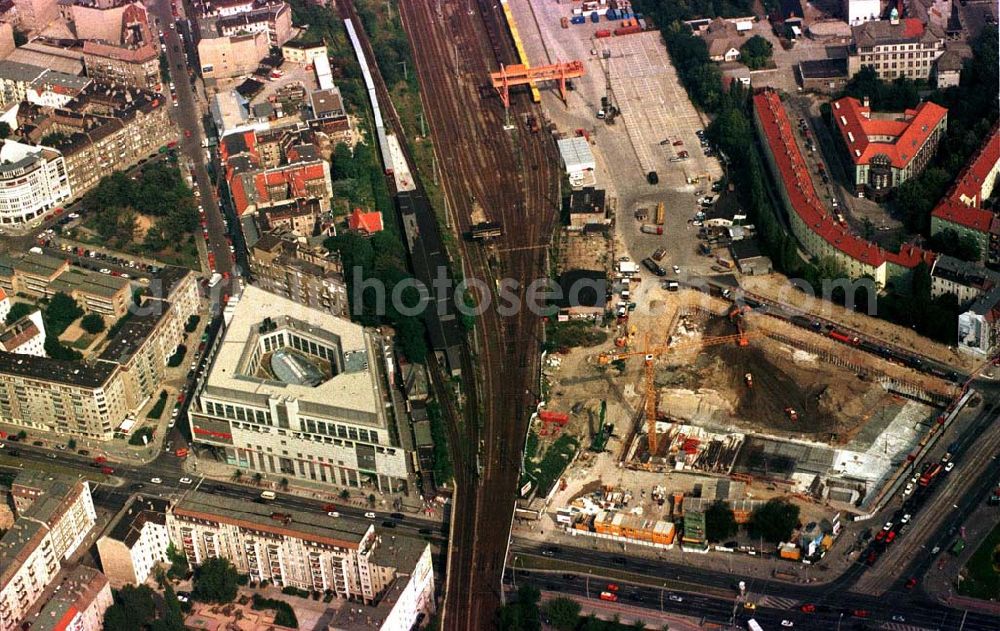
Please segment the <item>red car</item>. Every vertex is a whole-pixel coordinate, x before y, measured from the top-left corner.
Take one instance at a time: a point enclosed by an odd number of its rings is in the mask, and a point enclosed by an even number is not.
[[[190,130],[184,130],[184,133],[185,137],[189,138],[191,137],[191,133]]]
[[[608,584],[606,589],[611,592],[615,592],[619,591],[619,588],[617,584],[610,583],[612,584]]]
[[[609,592],[601,592],[600,599],[606,601],[615,602],[618,600],[618,596],[616,594]]]
[[[337,509],[336,505],[331,503],[330,503],[323,505],[323,511],[325,512],[329,512],[336,511]]]
[[[888,544],[892,543],[896,537],[896,532],[894,531],[890,531],[887,535],[885,539],[885,543]]]
[[[801,611],[805,613],[814,613],[816,610],[815,604],[808,603],[801,606]]]
[[[856,617],[862,618],[866,618],[870,615],[869,611],[861,609],[858,609],[853,611],[853,615]]]
[[[875,541],[880,542],[884,539],[886,535],[886,531],[882,530],[881,530],[876,534],[875,539]]]
[[[101,473],[105,475],[111,475],[114,473],[114,469],[106,466],[101,468]]]
[[[917,585],[918,581],[918,579],[914,577],[911,577],[906,581],[905,586],[906,589],[912,589]]]
[[[878,557],[878,555],[876,552],[872,551],[873,552],[870,552],[866,559],[866,564],[870,566],[874,564]]]

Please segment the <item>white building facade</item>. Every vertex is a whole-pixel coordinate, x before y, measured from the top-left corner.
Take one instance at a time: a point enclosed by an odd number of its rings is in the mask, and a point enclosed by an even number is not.
[[[18,226],[39,218],[72,198],[68,175],[63,157],[58,151],[46,147],[34,146],[8,140],[0,146],[0,226]]]
[[[880,0],[843,0],[844,15],[848,24],[854,26],[871,20],[875,20],[879,19],[881,10],[881,4]]]
[[[389,415],[397,414],[397,428],[408,421],[393,405],[384,361],[388,344],[370,331],[343,319],[248,285],[234,307],[225,334],[210,352],[211,366],[188,413],[195,441],[224,449],[228,463],[276,483],[282,477],[294,483],[294,478],[344,487],[370,486],[379,490],[404,491],[411,474],[410,455],[390,430]]]

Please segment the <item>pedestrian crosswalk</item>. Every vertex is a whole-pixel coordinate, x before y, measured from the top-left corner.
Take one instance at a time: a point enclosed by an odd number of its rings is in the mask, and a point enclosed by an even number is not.
[[[781,597],[766,595],[758,599],[757,606],[766,607],[775,609],[786,610],[795,609],[799,607],[800,601],[793,598]]]

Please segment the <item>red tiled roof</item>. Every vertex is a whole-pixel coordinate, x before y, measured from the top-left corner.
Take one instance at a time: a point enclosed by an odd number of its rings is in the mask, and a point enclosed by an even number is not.
[[[933,210],[932,216],[980,232],[990,232],[995,218],[992,212],[979,208],[984,196],[983,186],[988,175],[1000,160],[1000,125],[994,127],[977,154],[958,176],[954,185]],[[963,199],[968,200],[968,205]]]
[[[885,252],[875,244],[861,238],[849,231],[832,217],[823,205],[810,177],[803,157],[795,141],[791,124],[776,92],[762,89],[754,94],[754,106],[792,205],[792,209],[811,230],[844,254],[868,266],[877,267],[888,261],[906,267],[912,267],[921,261],[933,261],[934,255],[914,246],[905,246],[899,254]]]
[[[893,168],[903,168],[915,157],[934,129],[947,114],[946,109],[930,101],[922,102],[915,110],[907,110],[903,121],[870,119],[870,110],[853,97],[845,97],[832,104],[836,124],[855,164],[867,164],[875,155],[884,154],[890,158]],[[893,136],[893,141],[870,140],[877,136]]]
[[[234,204],[235,209],[238,216],[243,214],[249,205],[249,199],[244,189],[243,178],[241,177],[235,177],[230,180],[230,189]]]
[[[348,220],[349,229],[363,232],[367,234],[372,234],[383,231],[382,214],[378,211],[364,213],[360,208],[355,208]]]
[[[923,34],[925,27],[924,23],[919,18],[906,18],[903,20],[904,28],[904,37],[909,38],[915,38],[919,37]]]

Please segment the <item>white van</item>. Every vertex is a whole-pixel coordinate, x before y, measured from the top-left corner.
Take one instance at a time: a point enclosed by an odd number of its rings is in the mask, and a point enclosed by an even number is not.
[[[272,500],[276,499],[276,494],[272,491],[262,491],[259,497],[263,500]]]

